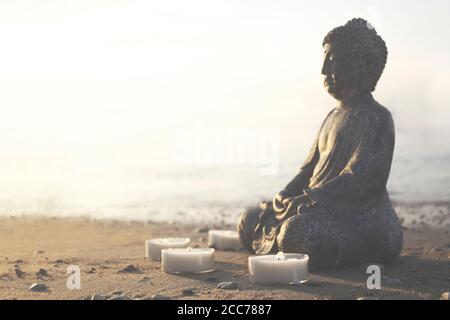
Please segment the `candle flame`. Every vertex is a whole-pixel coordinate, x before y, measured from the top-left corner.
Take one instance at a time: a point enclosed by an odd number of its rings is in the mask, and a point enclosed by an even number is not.
[[[286,260],[286,257],[282,251],[281,251],[277,253],[276,258],[277,261],[282,261]]]

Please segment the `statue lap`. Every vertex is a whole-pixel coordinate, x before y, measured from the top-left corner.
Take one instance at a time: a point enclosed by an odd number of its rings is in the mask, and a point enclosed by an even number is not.
[[[305,253],[310,255],[310,269],[324,269],[344,267],[369,262],[386,262],[394,260],[399,254],[402,246],[402,232],[400,223],[387,195],[387,193],[374,208],[363,212],[333,212],[332,210],[319,207],[310,208],[281,222],[278,228],[274,228],[275,234],[273,246],[268,253],[275,253],[279,251],[294,253]],[[254,230],[260,224],[265,222],[260,219],[261,208],[256,207],[247,210],[240,216],[237,227],[243,244],[248,251],[255,253],[255,248],[265,240]]]

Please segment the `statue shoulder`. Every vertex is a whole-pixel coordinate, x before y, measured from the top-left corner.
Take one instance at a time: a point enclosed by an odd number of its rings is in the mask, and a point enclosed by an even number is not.
[[[389,109],[382,105],[376,101],[374,101],[374,103],[372,107],[373,112],[379,120],[382,123],[389,126],[394,126],[394,123],[392,115]]]
[[[379,123],[377,124],[393,125],[393,120],[391,112],[384,106],[377,102],[374,99],[372,103],[359,110],[359,116],[366,120],[370,123],[374,124]]]

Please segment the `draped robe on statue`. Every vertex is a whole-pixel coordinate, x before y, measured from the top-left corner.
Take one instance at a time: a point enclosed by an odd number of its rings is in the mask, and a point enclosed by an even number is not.
[[[312,205],[288,216],[285,212],[275,212],[270,201],[260,207],[250,209],[241,216],[238,227],[242,242],[247,249],[258,254],[267,254],[279,251],[309,253],[311,268],[323,268],[344,266],[359,263],[391,260],[397,257],[402,247],[402,230],[397,216],[390,201],[386,188],[393,154],[395,137],[393,120],[389,111],[374,100],[370,94],[349,106],[337,107],[330,112],[324,121],[313,146],[299,173],[286,187],[284,191],[290,196],[306,195],[312,201]]]

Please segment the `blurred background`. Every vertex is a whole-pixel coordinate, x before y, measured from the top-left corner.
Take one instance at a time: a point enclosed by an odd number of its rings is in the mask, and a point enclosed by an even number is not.
[[[449,30],[450,4],[446,1],[347,1],[338,3],[334,1],[194,0],[139,1],[135,0],[17,1],[2,0],[0,6],[0,215],[19,215],[86,216],[101,218],[172,220],[219,217],[232,221],[242,208],[274,195],[294,176],[302,163],[325,116],[336,103],[324,90],[321,70],[323,49],[321,43],[327,32],[354,17],[365,17],[386,41],[389,52],[388,62],[374,95],[377,100],[391,110],[396,126],[396,147],[388,188],[397,203],[423,203],[432,208],[450,199],[450,93]],[[257,164],[208,165],[203,163],[181,164],[173,156],[173,134],[179,130],[193,131],[198,124],[205,128],[219,129],[272,130],[279,135],[279,169],[276,174],[262,175]]]

